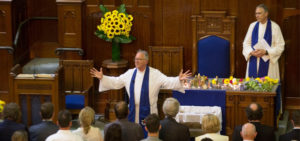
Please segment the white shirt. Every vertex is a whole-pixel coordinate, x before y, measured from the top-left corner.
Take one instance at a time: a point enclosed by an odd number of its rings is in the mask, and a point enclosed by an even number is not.
[[[149,95],[150,113],[158,113],[157,110],[157,103],[159,91],[161,88],[168,89],[172,89],[180,91],[184,94],[184,89],[181,84],[179,78],[180,77],[168,77],[159,71],[159,70],[149,67]],[[130,69],[126,72],[118,77],[105,76],[105,74],[101,80],[100,79],[99,88],[99,92],[105,91],[111,89],[119,89],[125,87],[129,97],[130,99],[130,84],[135,67],[134,69]],[[139,123],[139,107],[141,92],[142,84],[144,76],[145,71],[141,72],[137,70],[134,89],[135,97],[135,104],[136,110],[135,108],[136,113],[135,120],[136,123]]]
[[[278,60],[280,57],[284,49],[285,42],[284,41],[280,28],[275,22],[271,21],[272,39],[271,48],[267,48],[266,50],[267,50],[269,55],[268,56],[270,59],[268,74],[269,77],[275,79],[280,79],[279,69]],[[248,62],[247,64],[246,77],[248,77],[249,62],[250,58],[250,53],[254,50],[251,48],[252,32],[255,26],[256,22],[254,22],[250,24],[249,28],[243,43],[243,54],[245,58]],[[259,43],[262,40],[264,40],[264,36],[267,24],[267,22],[264,24],[259,23],[258,40]],[[259,69],[259,64],[260,58],[257,58],[257,69]]]
[[[48,137],[47,137],[46,141],[83,141],[81,137],[75,134],[74,134],[69,130],[59,130],[54,134],[53,134]]]
[[[206,134],[199,136],[195,138],[195,141],[200,141],[205,138],[209,138],[213,140],[214,141],[229,141],[229,140],[228,136],[221,135],[217,133],[206,133]]]
[[[99,128],[98,128],[91,126],[89,127],[91,127],[87,134],[85,134],[83,128],[81,127],[71,132],[73,132],[73,133],[82,137],[84,141],[103,141],[103,138],[100,132]]]

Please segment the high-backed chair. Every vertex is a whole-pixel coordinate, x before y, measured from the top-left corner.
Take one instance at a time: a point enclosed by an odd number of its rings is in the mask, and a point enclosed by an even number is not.
[[[211,78],[218,76],[224,78],[234,74],[235,64],[234,65],[235,41],[235,18],[231,16],[226,16],[226,11],[202,11],[200,15],[192,16],[192,35],[193,40],[192,57],[192,70],[193,74],[201,73],[201,75],[205,75]]]
[[[94,87],[93,83],[93,79],[90,75],[90,69],[93,68],[93,61],[91,60],[61,60],[59,65],[63,67],[64,75],[64,80],[63,97],[61,97],[61,103],[63,104],[62,108],[63,107],[69,110],[74,114],[78,114],[81,109],[88,105],[93,107]]]

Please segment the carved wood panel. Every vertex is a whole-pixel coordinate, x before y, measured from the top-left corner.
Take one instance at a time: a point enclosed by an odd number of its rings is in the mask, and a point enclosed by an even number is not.
[[[4,4],[6,5],[2,4],[0,6],[0,38],[0,46],[12,46],[12,31],[11,10],[11,4],[9,3]]]

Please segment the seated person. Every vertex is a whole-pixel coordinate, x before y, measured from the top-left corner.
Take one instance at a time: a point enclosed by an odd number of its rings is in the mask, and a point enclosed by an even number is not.
[[[242,130],[240,133],[244,141],[254,141],[255,138],[257,134],[255,126],[251,123],[247,123],[243,125]]]
[[[57,132],[59,128],[58,127],[57,125],[53,123],[52,119],[54,114],[54,107],[52,103],[48,102],[41,104],[41,106],[40,113],[43,120],[41,123],[34,125],[29,128],[30,141],[43,141],[49,136]]]
[[[22,130],[17,130],[19,131],[16,131],[13,133],[11,141],[28,141],[28,136],[26,131]]]
[[[108,127],[115,123],[120,125],[122,129],[122,140],[125,141],[139,141],[144,138],[144,133],[142,127],[138,124],[133,122],[129,122],[127,117],[128,115],[128,108],[127,104],[123,101],[121,101],[116,104],[114,108],[115,114],[117,118],[118,119],[114,122],[106,125],[104,129],[104,133],[106,133]]]
[[[122,130],[120,125],[116,123],[111,124],[109,127],[108,127],[106,132],[105,135],[104,141],[125,141],[123,140],[122,139]]]
[[[177,123],[178,122],[174,119],[179,111],[180,105],[180,104],[177,99],[173,98],[168,98],[164,101],[162,109],[166,117],[161,121],[160,122],[162,128],[161,129],[159,133],[159,138],[164,141],[189,141],[190,139],[190,135],[189,128],[181,124]]]
[[[275,137],[274,130],[272,127],[265,125],[261,124],[260,121],[262,119],[263,115],[263,110],[261,106],[257,103],[251,103],[246,109],[246,114],[249,122],[255,125],[257,133],[257,135],[255,139],[255,141],[267,141],[265,140],[275,141]],[[242,138],[240,134],[242,127],[241,125],[235,127],[232,138],[233,141],[242,141]]]
[[[212,114],[206,114],[208,115],[204,115],[202,119],[202,126],[201,124],[202,129],[205,133],[206,134],[196,137],[195,141],[200,141],[204,138],[209,138],[213,140],[220,141],[227,141],[229,140],[228,136],[220,135],[220,133],[219,133],[221,128],[219,119],[218,118],[218,117]]]
[[[83,141],[83,139],[79,136],[75,134],[73,134],[70,130],[70,129],[72,125],[72,116],[69,110],[63,110],[58,113],[58,120],[57,122],[59,126],[59,130],[54,134],[50,135],[46,140],[47,141]]]
[[[160,125],[160,121],[159,117],[155,114],[152,114],[148,115],[145,119],[145,129],[148,133],[148,137],[146,139],[140,140],[143,141],[162,141],[159,138],[159,131],[161,127]]]
[[[15,103],[9,103],[4,106],[3,114],[4,120],[1,124],[0,122],[0,137],[1,141],[11,141],[11,138],[14,132],[18,130],[25,130],[27,131],[26,127],[22,124],[18,123],[21,117],[21,114],[19,106]]]
[[[283,135],[280,136],[279,141],[288,141],[295,140],[300,141],[300,110],[295,110],[293,113],[291,123],[292,121],[292,123],[294,127],[292,131]]]
[[[103,141],[103,138],[100,132],[99,128],[91,126],[92,123],[94,122],[95,112],[92,108],[87,106],[80,111],[79,116],[80,127],[76,130],[72,132],[82,137],[84,141]]]

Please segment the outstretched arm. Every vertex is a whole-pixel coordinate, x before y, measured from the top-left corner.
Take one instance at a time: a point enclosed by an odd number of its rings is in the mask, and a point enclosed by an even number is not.
[[[92,77],[95,77],[99,79],[100,81],[103,77],[103,72],[101,67],[99,72],[97,69],[93,68],[91,70],[90,68],[90,73]]]

